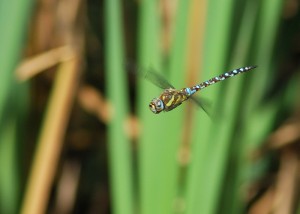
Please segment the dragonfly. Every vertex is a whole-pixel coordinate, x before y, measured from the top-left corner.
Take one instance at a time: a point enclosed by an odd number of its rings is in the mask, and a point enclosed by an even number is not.
[[[203,101],[199,100],[197,97],[193,96],[195,93],[207,87],[216,83],[237,75],[243,73],[247,72],[257,67],[258,66],[246,66],[226,72],[218,76],[212,78],[199,84],[189,87],[183,88],[179,90],[169,83],[164,77],[157,73],[153,71],[149,71],[145,74],[145,78],[149,80],[154,84],[164,90],[159,96],[151,100],[149,107],[154,114],[158,114],[162,112],[168,112],[176,108],[182,104],[182,103],[191,98],[194,101],[207,113],[206,109],[203,105]]]

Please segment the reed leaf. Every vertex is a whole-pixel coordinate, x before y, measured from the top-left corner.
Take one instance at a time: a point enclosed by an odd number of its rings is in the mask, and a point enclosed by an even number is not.
[[[112,107],[112,115],[108,127],[108,146],[110,170],[111,188],[113,207],[113,212],[117,214],[130,214],[134,213],[133,194],[133,178],[130,142],[128,136],[125,132],[125,124],[129,114],[128,91],[126,80],[126,74],[124,70],[124,55],[122,35],[123,35],[121,17],[121,1],[117,0],[105,0],[105,6],[106,28],[105,41],[106,55],[105,59],[106,67],[106,84],[107,96]]]
[[[27,100],[28,96],[27,91],[27,85],[17,83],[14,78],[14,71],[19,61],[24,44],[25,32],[31,12],[32,1],[21,2],[7,1],[0,1],[0,26],[1,30],[0,49],[0,72],[1,76],[0,85],[0,138],[1,146],[0,151],[1,161],[0,165],[1,169],[0,176],[0,213],[16,213],[18,210],[22,186],[22,181],[20,178],[20,165],[18,151],[20,147],[20,142],[24,140],[20,137],[23,136],[25,130],[23,126],[28,105]]]
[[[204,213],[214,213],[217,207],[218,195],[221,186],[225,165],[226,156],[228,151],[228,147],[221,138],[217,142],[217,137],[222,126],[219,121],[213,121],[199,113],[198,113],[194,122],[192,145],[192,162],[188,174],[186,198],[187,202],[187,209],[186,213],[196,213],[200,211]],[[204,47],[203,52],[203,81],[224,72],[228,51],[228,44],[230,33],[233,5],[234,1],[229,0],[227,1],[208,1],[207,16]],[[214,112],[221,108],[216,105],[217,100],[221,97],[221,88],[220,84],[202,92],[202,95],[207,96],[215,103],[214,108]],[[222,114],[217,115],[222,119]]]

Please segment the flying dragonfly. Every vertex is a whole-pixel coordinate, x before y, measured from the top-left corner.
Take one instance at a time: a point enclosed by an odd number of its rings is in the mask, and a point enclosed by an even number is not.
[[[150,110],[154,113],[158,114],[163,111],[167,112],[174,109],[190,98],[194,101],[207,113],[206,109],[203,105],[203,100],[199,100],[197,97],[193,96],[196,92],[216,83],[222,81],[226,79],[234,76],[238,74],[247,72],[257,67],[258,66],[246,66],[227,72],[196,85],[195,86],[183,88],[179,90],[169,83],[164,77],[153,71],[149,71],[145,74],[145,78],[149,80],[154,84],[164,90],[159,97],[152,99],[149,105]]]

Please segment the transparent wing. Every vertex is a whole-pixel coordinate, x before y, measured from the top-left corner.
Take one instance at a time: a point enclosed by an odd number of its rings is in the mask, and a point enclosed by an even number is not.
[[[163,89],[174,88],[172,89],[176,88],[171,84],[161,75],[157,73],[153,70],[152,69],[150,70],[145,73],[144,74],[144,78],[148,80],[158,87]]]
[[[210,111],[209,110],[209,109],[213,109],[211,107],[211,102],[208,100],[201,97],[201,98],[197,96],[191,96],[190,99],[198,106],[211,118],[212,118],[212,115]]]
[[[146,79],[158,87],[162,89],[174,88],[174,86],[168,82],[164,76],[154,71],[154,69],[148,69],[150,70],[143,69],[137,66],[132,63],[127,63],[126,65],[126,69],[131,73],[136,74],[134,75],[140,76]]]

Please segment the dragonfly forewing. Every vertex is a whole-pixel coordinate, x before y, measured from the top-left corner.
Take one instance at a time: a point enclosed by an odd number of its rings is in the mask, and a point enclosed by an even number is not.
[[[153,69],[144,69],[132,63],[127,63],[126,66],[126,70],[133,74],[141,77],[146,79],[158,87],[162,89],[171,89],[169,88],[175,89],[175,88],[169,81],[168,82],[164,76],[158,73]]]
[[[144,78],[148,80],[158,87],[162,89],[168,89],[170,88],[175,89],[175,87],[166,80],[165,77],[164,77],[158,73],[153,70],[150,70],[144,74]]]

